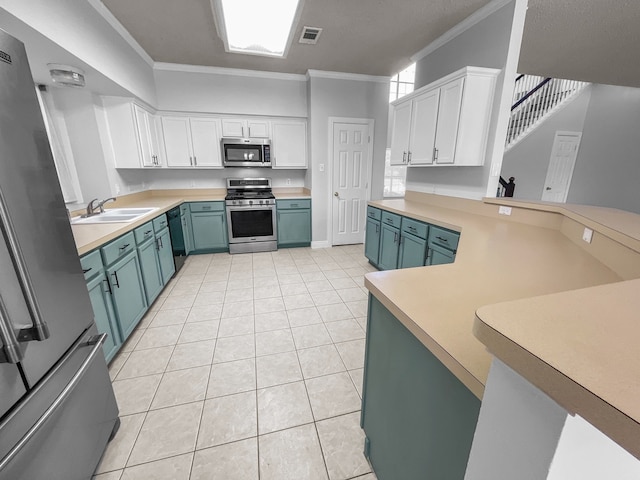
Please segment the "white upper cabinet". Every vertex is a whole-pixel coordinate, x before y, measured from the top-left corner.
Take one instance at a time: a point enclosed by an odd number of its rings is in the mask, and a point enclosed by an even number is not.
[[[228,118],[224,118],[222,121],[222,137],[233,138],[269,138],[269,122],[265,120],[249,119],[236,118],[232,119]]]
[[[157,116],[134,104],[133,106],[136,122],[136,129],[138,136],[141,162],[144,167],[161,167],[163,164],[162,160],[164,156],[160,154],[161,147],[162,129],[158,130],[157,125],[159,120]]]
[[[220,153],[219,119],[207,117],[162,116],[167,165],[171,167],[189,168],[196,167],[222,168]]]
[[[112,155],[116,168],[128,168],[161,167],[165,164],[162,135],[162,130],[159,124],[159,119],[156,115],[136,104],[130,99],[119,97],[101,97],[108,128],[109,148],[105,150],[107,154]]]
[[[486,145],[496,78],[500,70],[474,67],[466,67],[424,87],[393,103],[391,154],[391,162],[396,165],[421,166],[453,165],[458,166],[476,166],[484,164]]]
[[[306,139],[307,131],[307,126],[306,121],[298,120],[287,120],[275,121],[271,121],[272,137],[271,147],[272,168],[277,169],[303,169],[307,168],[307,143]]]

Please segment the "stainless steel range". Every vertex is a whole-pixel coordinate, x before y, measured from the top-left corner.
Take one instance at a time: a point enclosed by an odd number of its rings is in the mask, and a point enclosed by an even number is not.
[[[276,209],[275,198],[272,191],[270,178],[227,178],[227,194],[225,198],[229,239],[230,254],[260,252],[277,250]]]

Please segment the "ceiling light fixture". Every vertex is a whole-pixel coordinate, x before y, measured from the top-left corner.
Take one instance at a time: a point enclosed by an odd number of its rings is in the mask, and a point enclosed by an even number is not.
[[[303,0],[211,0],[217,30],[224,43],[227,52],[276,57],[285,57],[291,42],[292,34],[295,29],[302,7]]]
[[[55,64],[51,63],[46,65],[49,70],[50,76],[55,85],[60,86],[81,88],[85,86],[85,80],[84,71],[76,67],[62,64]]]

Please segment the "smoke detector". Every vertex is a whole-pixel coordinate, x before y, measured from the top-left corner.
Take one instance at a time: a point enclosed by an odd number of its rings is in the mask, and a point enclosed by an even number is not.
[[[304,26],[298,43],[305,44],[316,44],[321,33],[323,29],[318,27],[314,27]]]
[[[84,71],[76,67],[60,64],[47,64],[51,78],[56,86],[60,86],[81,88],[85,86],[85,82]]]

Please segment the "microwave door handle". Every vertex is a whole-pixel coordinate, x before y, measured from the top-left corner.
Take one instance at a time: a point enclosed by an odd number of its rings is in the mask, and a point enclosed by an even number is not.
[[[0,191],[0,228],[3,232],[6,239],[10,255],[12,258],[17,276],[30,314],[33,321],[32,327],[21,329],[18,335],[19,342],[27,342],[35,340],[40,341],[47,339],[50,335],[49,329],[42,316],[31,281],[29,277],[24,259],[17,237],[6,208],[6,203]]]

